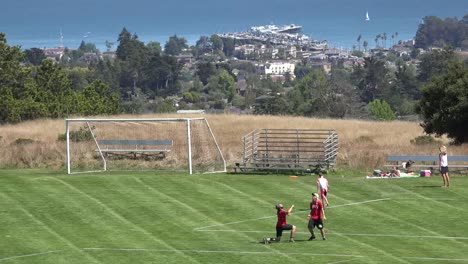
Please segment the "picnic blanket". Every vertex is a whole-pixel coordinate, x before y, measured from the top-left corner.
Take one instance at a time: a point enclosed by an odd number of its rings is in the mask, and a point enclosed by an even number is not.
[[[399,177],[390,176],[390,174],[384,174],[373,176],[366,176],[366,179],[377,179],[390,178],[394,179],[403,178],[413,178],[420,177],[420,175],[413,172],[411,173],[405,173],[401,172]]]

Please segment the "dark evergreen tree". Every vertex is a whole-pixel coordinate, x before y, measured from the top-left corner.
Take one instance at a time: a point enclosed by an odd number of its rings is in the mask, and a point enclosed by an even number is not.
[[[188,48],[187,41],[185,38],[181,37],[177,37],[177,35],[174,35],[173,37],[172,35],[166,43],[164,48],[164,52],[169,55],[179,55],[182,51],[184,49]]]
[[[25,62],[34,65],[40,65],[45,58],[46,58],[45,54],[43,50],[38,48],[33,48],[25,50]]]
[[[452,139],[454,144],[460,144],[468,142],[468,67],[462,63],[458,62],[454,62],[450,64],[447,72],[431,79],[431,81],[424,86],[422,90],[422,98],[417,106],[417,110],[421,115],[423,119],[422,127],[427,134],[435,134],[440,136],[445,134]]]

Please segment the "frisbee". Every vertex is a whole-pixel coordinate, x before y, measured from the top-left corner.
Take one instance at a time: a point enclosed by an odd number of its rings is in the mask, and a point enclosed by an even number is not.
[[[288,177],[295,179],[296,178],[298,178],[298,176],[292,175]]]

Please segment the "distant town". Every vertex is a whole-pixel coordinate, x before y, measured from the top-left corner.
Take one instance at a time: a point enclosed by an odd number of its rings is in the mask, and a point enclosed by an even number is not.
[[[236,60],[247,60],[261,63],[256,63],[259,73],[263,75],[268,75],[275,79],[284,81],[284,74],[294,74],[295,64],[299,61],[305,60],[309,61],[314,68],[320,68],[328,73],[331,69],[332,61],[340,59],[345,67],[350,67],[364,62],[364,57],[371,56],[376,53],[385,53],[391,51],[395,52],[400,56],[409,56],[410,53],[414,46],[414,40],[400,40],[396,43],[392,43],[388,49],[383,43],[376,42],[375,48],[369,48],[369,44],[365,42],[359,43],[359,47],[355,47],[351,50],[329,46],[326,40],[315,40],[310,38],[302,33],[302,26],[292,24],[290,25],[278,26],[274,25],[252,26],[249,31],[226,33],[217,35],[222,39],[230,39],[234,41],[235,45],[232,59]],[[111,51],[109,45],[108,50],[104,51],[87,52],[83,54],[82,61],[89,63],[95,62],[106,57],[109,58],[115,58],[117,52]],[[67,48],[61,45],[59,47],[51,48],[42,48],[46,57],[60,62]],[[196,61],[196,57],[192,53],[190,49],[185,49],[179,54],[175,55],[180,62],[185,63],[192,63]]]

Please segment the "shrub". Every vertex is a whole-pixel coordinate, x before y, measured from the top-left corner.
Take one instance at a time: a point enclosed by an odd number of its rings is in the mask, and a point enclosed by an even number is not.
[[[358,143],[374,143],[374,142],[371,137],[367,136],[359,136],[356,140],[355,142]]]
[[[91,131],[89,131],[87,127],[82,127],[78,129],[80,130],[75,131],[71,131],[69,132],[70,140],[74,142],[87,141],[92,140],[93,138]],[[66,133],[58,135],[58,140],[60,141],[65,141],[66,139]],[[94,127],[91,128],[94,129]]]
[[[411,140],[410,141],[411,144],[418,145],[441,145],[443,141],[434,139],[432,136],[428,135],[422,135],[424,136],[419,136]]]
[[[19,138],[15,140],[13,144],[18,145],[25,145],[34,143],[35,141],[31,139],[27,138]]]
[[[396,118],[395,114],[392,110],[389,104],[384,100],[375,99],[375,100],[369,103],[369,108],[371,116],[378,120],[383,120],[388,121],[397,119]]]

